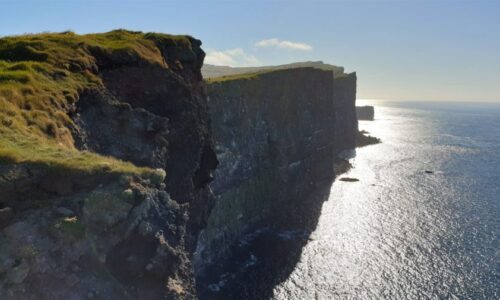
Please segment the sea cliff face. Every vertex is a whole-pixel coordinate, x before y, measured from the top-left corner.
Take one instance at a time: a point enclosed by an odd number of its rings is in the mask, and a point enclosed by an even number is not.
[[[335,115],[335,120],[337,128],[335,136],[335,145],[336,155],[340,154],[343,151],[356,148],[356,136],[358,132],[358,123],[356,113],[356,84],[357,80],[356,73],[350,73],[339,76],[334,79],[334,101],[336,109]]]
[[[356,146],[356,138],[358,131],[358,127],[355,102],[356,102],[356,86],[357,80],[356,73],[345,73],[344,67],[329,64],[319,61],[313,62],[309,61],[275,66],[249,67],[243,67],[239,68],[209,65],[204,65],[202,69],[202,73],[205,78],[217,80],[225,76],[229,79],[233,76],[238,75],[243,76],[258,72],[266,72],[280,70],[287,70],[308,67],[323,70],[333,71],[333,92],[333,100],[335,107],[335,115],[336,128],[335,143],[336,155],[340,154],[345,150],[354,149]]]
[[[243,233],[257,226],[274,226],[285,218],[288,225],[305,223],[313,217],[302,209],[305,196],[316,187],[331,182],[334,177],[334,164],[337,154],[343,150],[354,147],[357,124],[354,111],[356,78],[353,74],[334,80],[333,71],[311,68],[291,69],[225,77],[210,80],[208,84],[209,104],[217,156],[220,162],[211,186],[217,198],[206,228],[201,232],[195,257],[197,267],[203,270],[203,265],[215,259],[229,247]]]
[[[356,109],[358,120],[364,120],[373,121],[375,112],[373,106],[357,106]]]

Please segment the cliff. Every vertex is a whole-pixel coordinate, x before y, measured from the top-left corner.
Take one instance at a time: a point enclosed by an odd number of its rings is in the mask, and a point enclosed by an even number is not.
[[[374,119],[374,107],[372,106],[357,106],[356,108],[356,112],[358,120],[364,120],[373,121]]]
[[[356,84],[357,80],[356,73],[349,73],[351,74],[346,74],[336,77],[333,82],[334,86],[334,97],[333,101],[336,107],[335,114],[336,114],[335,119],[337,129],[335,133],[335,145],[336,155],[339,155],[343,151],[356,148],[356,136],[358,132],[358,123],[356,113]]]
[[[308,222],[312,217],[303,211],[296,211],[304,200],[304,196],[315,187],[330,182],[333,178],[335,125],[335,117],[333,72],[311,68],[292,69],[241,75],[210,80],[208,84],[209,104],[217,156],[221,162],[215,173],[215,179],[211,186],[217,197],[216,204],[209,218],[207,228],[202,231],[199,240],[197,254],[197,266],[202,269],[202,264],[214,259],[246,231],[260,223],[270,226],[277,224],[284,218],[289,225]]]
[[[209,65],[205,64],[202,69],[202,75],[210,81],[231,80],[234,78],[243,77],[260,72],[267,72],[281,70],[287,70],[308,67],[321,70],[330,71],[333,73],[333,102],[335,106],[335,120],[336,124],[335,145],[336,156],[347,150],[356,148],[356,137],[358,134],[358,128],[356,112],[356,86],[357,80],[356,73],[345,73],[344,68],[319,61],[315,62],[302,62],[273,66],[251,67],[233,67]]]
[[[133,298],[187,297],[194,294],[194,282],[190,260],[200,228],[204,227],[213,199],[207,186],[217,162],[212,146],[206,97],[200,71],[204,57],[200,41],[191,37],[118,30],[103,34],[79,35],[69,32],[58,34],[28,35],[0,39],[0,254],[0,299],[79,299],[83,296],[112,299]]]

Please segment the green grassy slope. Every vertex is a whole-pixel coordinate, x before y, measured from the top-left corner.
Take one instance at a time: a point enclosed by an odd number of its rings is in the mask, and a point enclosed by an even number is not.
[[[100,34],[78,35],[72,32],[52,33],[6,37],[0,39],[0,163],[32,163],[45,165],[51,168],[62,168],[84,172],[152,173],[150,169],[136,167],[129,163],[75,149],[71,129],[74,125],[68,114],[84,89],[104,88],[98,73],[98,63],[103,61],[110,66],[117,66],[132,63],[155,64],[168,69],[157,45],[179,45],[190,47],[190,40],[185,36],[174,36],[162,34],[134,32],[121,30]]]

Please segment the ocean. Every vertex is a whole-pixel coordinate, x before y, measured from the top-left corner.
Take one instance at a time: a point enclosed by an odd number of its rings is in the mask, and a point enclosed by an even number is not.
[[[210,294],[205,298],[293,299],[500,299],[500,104],[405,102],[371,102],[375,107],[375,121],[360,121],[360,128],[381,139],[382,143],[356,149],[356,155],[351,161],[353,168],[346,174],[339,176],[360,179],[356,182],[334,181],[322,208],[317,227],[313,232],[270,232],[264,229],[249,238],[250,242],[240,243],[237,258],[232,260],[240,265],[229,269],[239,273],[223,272],[210,288]],[[285,274],[276,271],[275,261],[286,256],[294,240],[300,240],[300,250],[293,252],[294,259]],[[279,280],[264,280],[270,274],[279,274]],[[259,280],[273,283],[268,286],[252,283]]]

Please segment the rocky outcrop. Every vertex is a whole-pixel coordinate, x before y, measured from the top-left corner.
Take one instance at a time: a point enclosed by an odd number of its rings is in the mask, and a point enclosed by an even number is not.
[[[105,298],[110,299],[158,297],[165,295],[175,296],[175,289],[165,288],[164,281],[182,286],[182,294],[191,294],[193,281],[189,269],[189,256],[182,245],[185,234],[187,207],[183,207],[169,197],[163,189],[151,183],[125,177],[118,181],[103,183],[91,190],[71,194],[65,197],[52,197],[24,212],[16,214],[16,219],[3,229],[0,238],[0,271],[3,275],[0,285],[1,299],[62,299]]]
[[[333,72],[309,68],[292,69],[268,72],[229,79],[215,80],[208,84],[209,104],[217,155],[221,163],[215,172],[215,179],[211,186],[217,197],[216,204],[208,220],[208,224],[199,237],[196,257],[199,268],[219,255],[244,232],[260,222],[270,226],[277,224],[284,218],[288,224],[308,222],[309,217],[306,213],[294,211],[299,208],[303,196],[312,189],[333,179],[335,124]]]
[[[194,38],[116,31],[96,39],[127,46],[108,49],[86,43],[95,36],[82,38],[75,53],[84,53],[90,64],[87,69],[75,68],[75,79],[84,74],[96,79],[99,84],[84,86],[75,97],[74,104],[57,113],[66,115],[75,146],[82,153],[79,157],[98,154],[130,162],[140,167],[158,169],[154,173],[140,169],[124,165],[120,172],[102,167],[99,172],[85,172],[53,166],[48,163],[11,163],[7,160],[0,165],[0,299],[133,299],[192,298],[195,294],[191,259],[199,230],[204,227],[213,203],[213,196],[207,185],[218,162],[212,144],[206,94],[200,71],[204,56],[200,42]],[[62,47],[79,36],[60,34],[49,41]],[[61,150],[61,156],[78,151]]]
[[[356,142],[356,146],[358,147],[362,147],[379,143],[382,141],[379,138],[372,136],[367,132],[363,130],[357,133]]]
[[[372,106],[357,106],[356,108],[356,112],[358,120],[364,120],[373,121],[374,119],[374,107]]]

